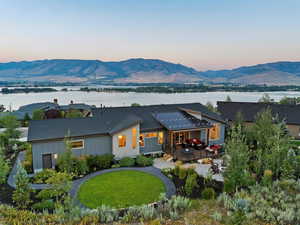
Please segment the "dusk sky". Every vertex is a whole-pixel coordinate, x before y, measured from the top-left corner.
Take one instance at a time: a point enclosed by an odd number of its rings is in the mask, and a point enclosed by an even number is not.
[[[300,0],[0,0],[0,62],[28,60],[62,58],[69,59],[97,59],[105,61],[117,61],[132,58],[155,58],[191,66],[199,70],[231,68],[246,65],[278,61],[300,61]]]

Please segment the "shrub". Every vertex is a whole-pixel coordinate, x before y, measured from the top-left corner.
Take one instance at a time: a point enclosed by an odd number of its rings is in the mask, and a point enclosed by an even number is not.
[[[192,195],[193,191],[197,186],[198,188],[197,178],[197,174],[193,173],[187,176],[186,182],[184,188],[187,195],[190,196]]]
[[[129,157],[126,157],[122,158],[119,162],[120,166],[123,167],[130,167],[135,165],[135,160],[133,158]]]
[[[179,176],[180,166],[176,165],[174,169],[174,175],[178,177]]]
[[[202,192],[201,194],[202,198],[207,200],[214,199],[215,199],[216,194],[213,188],[205,188]]]
[[[6,160],[5,160],[1,146],[0,147],[0,184],[4,184],[6,182],[6,178],[9,172],[9,166]]]
[[[89,170],[87,163],[87,162],[86,158],[82,157],[74,158],[76,157],[72,158],[72,163],[73,167],[72,171],[76,176],[85,175]]]
[[[101,155],[97,157],[97,162],[99,166],[100,169],[107,169],[111,167],[114,157],[112,154],[103,154],[105,155]]]
[[[63,201],[67,195],[70,190],[72,186],[72,181],[71,183],[72,177],[70,174],[64,173],[59,173],[61,172],[57,173],[53,176],[48,179],[47,179],[46,183],[50,185],[51,186],[47,189],[43,189],[42,192],[41,190],[37,196],[38,198],[46,200],[51,198],[51,199],[55,198],[57,202],[58,200]]]
[[[53,200],[43,200],[43,201],[33,204],[32,208],[36,210],[41,210],[39,211],[48,210],[53,210],[55,208],[55,204],[54,204]]]
[[[235,185],[233,181],[228,179],[226,179],[224,183],[224,191],[227,193],[233,193],[235,190]]]
[[[175,171],[171,168],[163,168],[162,170],[161,168],[161,172],[166,176],[168,176],[172,175],[172,172]]]
[[[113,164],[111,168],[120,168],[121,167],[120,164],[114,164],[114,166]]]
[[[33,183],[39,184],[46,183],[46,182],[48,179],[56,174],[56,171],[52,169],[44,169],[44,170],[35,174],[33,178]]]
[[[179,167],[179,174],[178,175],[179,179],[184,180],[186,178],[187,174],[187,169],[183,168],[184,167]]]
[[[153,160],[152,158],[148,158],[144,156],[140,155],[138,157],[137,155],[136,162],[138,166],[141,166],[143,167],[148,166],[152,166],[153,164]]]
[[[32,154],[32,150],[30,146],[29,149],[28,147],[25,153],[25,158],[23,162],[22,161],[22,165],[27,172],[28,173],[33,173],[33,167]]]
[[[106,154],[102,155],[97,155],[95,156],[91,155],[87,157],[87,164],[90,171],[94,171],[103,169],[107,169],[110,168],[113,162],[114,156],[111,154]]]
[[[262,177],[262,181],[261,181],[263,185],[270,185],[272,182],[272,178],[273,174],[271,170],[265,170],[264,172],[264,176]]]

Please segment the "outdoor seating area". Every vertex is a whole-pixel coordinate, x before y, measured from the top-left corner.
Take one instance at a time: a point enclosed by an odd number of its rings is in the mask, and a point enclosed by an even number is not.
[[[208,145],[197,138],[191,138],[193,139],[188,139],[183,143],[179,145],[176,145],[175,149],[173,153],[173,157],[175,160],[179,160],[183,162],[187,162],[196,161],[200,159],[209,158],[215,159],[220,157],[222,155],[223,151],[222,146],[220,145]]]

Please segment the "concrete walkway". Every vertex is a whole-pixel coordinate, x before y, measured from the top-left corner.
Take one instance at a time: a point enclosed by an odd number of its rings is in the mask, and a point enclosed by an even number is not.
[[[205,177],[209,174],[210,165],[209,164],[191,163],[185,163],[181,166],[185,167],[189,167],[193,166],[198,174]],[[162,169],[169,168],[173,168],[175,167],[175,163],[171,161],[170,163],[162,158],[158,158],[154,160],[154,164],[153,166],[161,170]],[[219,181],[224,182],[224,178],[223,178],[222,174],[217,174],[212,176],[213,179]],[[213,161],[216,163],[220,166],[222,162],[222,160],[218,159]]]
[[[23,151],[19,153],[16,160],[10,173],[7,181],[8,185],[14,188],[16,187],[15,178],[15,176],[17,172],[17,163],[18,161],[22,162],[25,158],[25,151]],[[50,186],[47,184],[30,184],[31,188],[31,189],[35,190],[39,190],[48,188]],[[30,177],[34,175],[32,174],[27,175]]]

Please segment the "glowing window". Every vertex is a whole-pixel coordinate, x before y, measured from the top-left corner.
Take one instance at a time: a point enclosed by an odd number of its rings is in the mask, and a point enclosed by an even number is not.
[[[144,138],[144,134],[140,134],[139,141],[139,145],[142,147],[146,146],[145,145]]]
[[[126,136],[124,135],[119,135],[118,138],[118,146],[121,147],[125,147],[126,145]]]
[[[220,138],[220,125],[218,124],[213,124],[213,127],[209,129],[209,136],[210,140],[215,140]]]
[[[136,128],[132,128],[132,148],[135,149],[137,145],[137,129]]]
[[[158,144],[163,144],[164,142],[164,133],[163,132],[159,132],[158,135]]]
[[[82,140],[74,140],[70,142],[72,150],[73,149],[80,149],[84,148],[84,141]]]
[[[147,138],[153,138],[157,137],[157,132],[152,132],[150,133],[146,133],[145,136]]]

